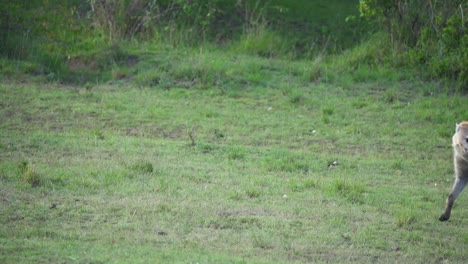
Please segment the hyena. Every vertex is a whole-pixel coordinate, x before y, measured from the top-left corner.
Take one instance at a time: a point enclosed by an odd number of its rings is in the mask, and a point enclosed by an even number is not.
[[[454,154],[454,159],[455,181],[452,190],[447,198],[445,212],[440,216],[439,221],[447,221],[450,217],[452,208],[454,203],[458,196],[462,191],[468,182],[468,121],[464,121],[456,125],[455,133],[452,139],[452,143]]]

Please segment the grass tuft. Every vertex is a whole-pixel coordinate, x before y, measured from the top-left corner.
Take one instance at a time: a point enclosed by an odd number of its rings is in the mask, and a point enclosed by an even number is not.
[[[262,190],[258,188],[252,187],[245,189],[245,192],[249,198],[253,199],[258,198],[262,195]]]
[[[304,158],[299,155],[291,154],[287,152],[279,151],[274,153],[268,157],[264,160],[264,164],[267,170],[270,171],[296,172],[302,173],[306,173],[310,170],[308,162]]]
[[[310,189],[316,188],[318,186],[318,182],[316,179],[312,178],[307,178],[305,179],[300,179],[302,180],[294,179],[289,181],[289,188],[294,192],[301,192],[306,191]]]
[[[360,204],[364,203],[365,199],[365,197],[366,187],[362,184],[355,182],[351,182],[348,180],[338,178],[332,181],[330,187],[329,186],[331,193],[337,194],[346,198],[349,202],[354,203]]]
[[[147,161],[138,161],[130,165],[130,169],[138,173],[143,174],[149,174],[153,173],[154,169],[153,164]]]
[[[247,155],[244,149],[240,147],[232,147],[234,148],[229,148],[227,151],[227,155],[228,159],[233,160],[245,160],[245,159]]]
[[[38,187],[44,184],[44,176],[38,172],[35,168],[33,164],[31,164],[27,161],[21,161],[18,165],[18,167],[19,173],[23,181],[31,185],[32,188]]]
[[[396,224],[398,228],[401,228],[410,226],[416,223],[417,219],[414,212],[408,211],[403,211],[405,212],[401,212],[397,213],[396,218]]]

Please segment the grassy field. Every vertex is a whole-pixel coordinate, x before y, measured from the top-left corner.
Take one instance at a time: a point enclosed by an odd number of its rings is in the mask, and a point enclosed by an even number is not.
[[[323,262],[390,263],[462,263],[468,257],[468,195],[461,194],[449,222],[438,222],[453,180],[451,141],[455,122],[468,118],[467,97],[432,83],[424,83],[406,73],[360,67],[348,72],[335,72],[325,66],[318,68],[309,62],[275,60],[201,50],[178,54],[142,50],[128,57],[127,63],[111,66],[112,83],[98,85],[70,86],[33,81],[21,82],[7,78],[0,83],[0,263],[319,263]]]

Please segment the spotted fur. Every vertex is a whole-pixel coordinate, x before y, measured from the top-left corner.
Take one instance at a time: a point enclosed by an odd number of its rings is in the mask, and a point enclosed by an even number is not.
[[[455,133],[452,139],[452,143],[454,155],[454,159],[455,181],[452,190],[447,199],[446,204],[445,212],[440,216],[439,221],[447,221],[450,217],[452,208],[455,201],[464,188],[468,182],[468,121],[464,121],[456,125]]]

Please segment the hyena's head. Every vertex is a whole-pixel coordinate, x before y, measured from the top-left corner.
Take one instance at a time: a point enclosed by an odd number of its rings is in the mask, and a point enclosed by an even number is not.
[[[453,137],[453,144],[457,151],[461,154],[465,156],[468,156],[468,121],[463,121],[463,122],[456,124],[456,127],[455,134]]]

